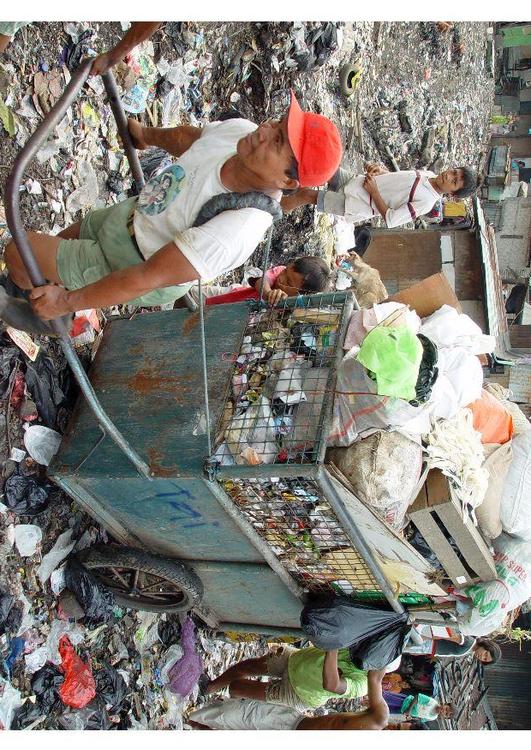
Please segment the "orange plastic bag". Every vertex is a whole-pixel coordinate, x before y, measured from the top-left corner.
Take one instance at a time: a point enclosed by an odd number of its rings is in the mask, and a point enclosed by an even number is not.
[[[511,440],[514,430],[512,418],[511,414],[506,410],[502,403],[483,388],[481,398],[469,404],[467,408],[470,409],[473,415],[473,425],[475,430],[481,433],[481,442],[485,444],[488,443],[503,444]]]

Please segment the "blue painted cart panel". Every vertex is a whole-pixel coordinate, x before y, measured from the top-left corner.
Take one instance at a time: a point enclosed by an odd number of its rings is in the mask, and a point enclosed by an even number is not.
[[[71,484],[83,487],[89,495],[97,499],[99,505],[142,544],[150,552],[188,560],[199,560],[263,562],[263,557],[236,525],[211,492],[207,482],[201,479],[155,479],[150,482],[144,479],[78,478]]]
[[[192,565],[203,582],[205,589],[203,603],[215,612],[221,622],[230,622],[247,624],[293,628],[300,628],[300,615],[303,605],[282,583],[275,572],[266,565],[231,563],[198,562]]]

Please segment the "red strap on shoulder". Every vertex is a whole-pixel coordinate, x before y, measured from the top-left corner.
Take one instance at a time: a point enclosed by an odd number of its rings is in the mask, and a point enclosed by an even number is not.
[[[408,208],[413,222],[416,218],[416,212],[415,212],[412,204],[417,187],[421,178],[420,172],[416,169],[416,177],[411,189],[408,200]]]

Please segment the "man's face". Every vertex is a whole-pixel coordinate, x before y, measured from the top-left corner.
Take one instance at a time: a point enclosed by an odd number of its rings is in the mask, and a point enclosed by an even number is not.
[[[256,189],[296,189],[299,185],[297,180],[288,176],[287,172],[291,171],[294,155],[288,140],[287,123],[287,115],[279,121],[270,121],[263,123],[254,131],[239,140],[237,144],[237,153],[244,165],[250,173]]]
[[[482,646],[480,646],[475,649],[474,655],[481,663],[487,664],[492,661],[492,657],[489,651]]]
[[[437,182],[438,187],[443,193],[450,194],[454,193],[459,190],[464,186],[464,177],[462,169],[449,169],[438,175]]]

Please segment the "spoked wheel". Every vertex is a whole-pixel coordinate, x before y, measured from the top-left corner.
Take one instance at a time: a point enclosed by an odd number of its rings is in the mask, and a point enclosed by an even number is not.
[[[192,570],[180,562],[132,548],[110,545],[91,547],[80,560],[84,566],[92,572],[104,586],[113,592],[117,604],[135,609],[156,612],[175,612],[188,611],[199,603],[203,594],[203,587],[200,579]]]

